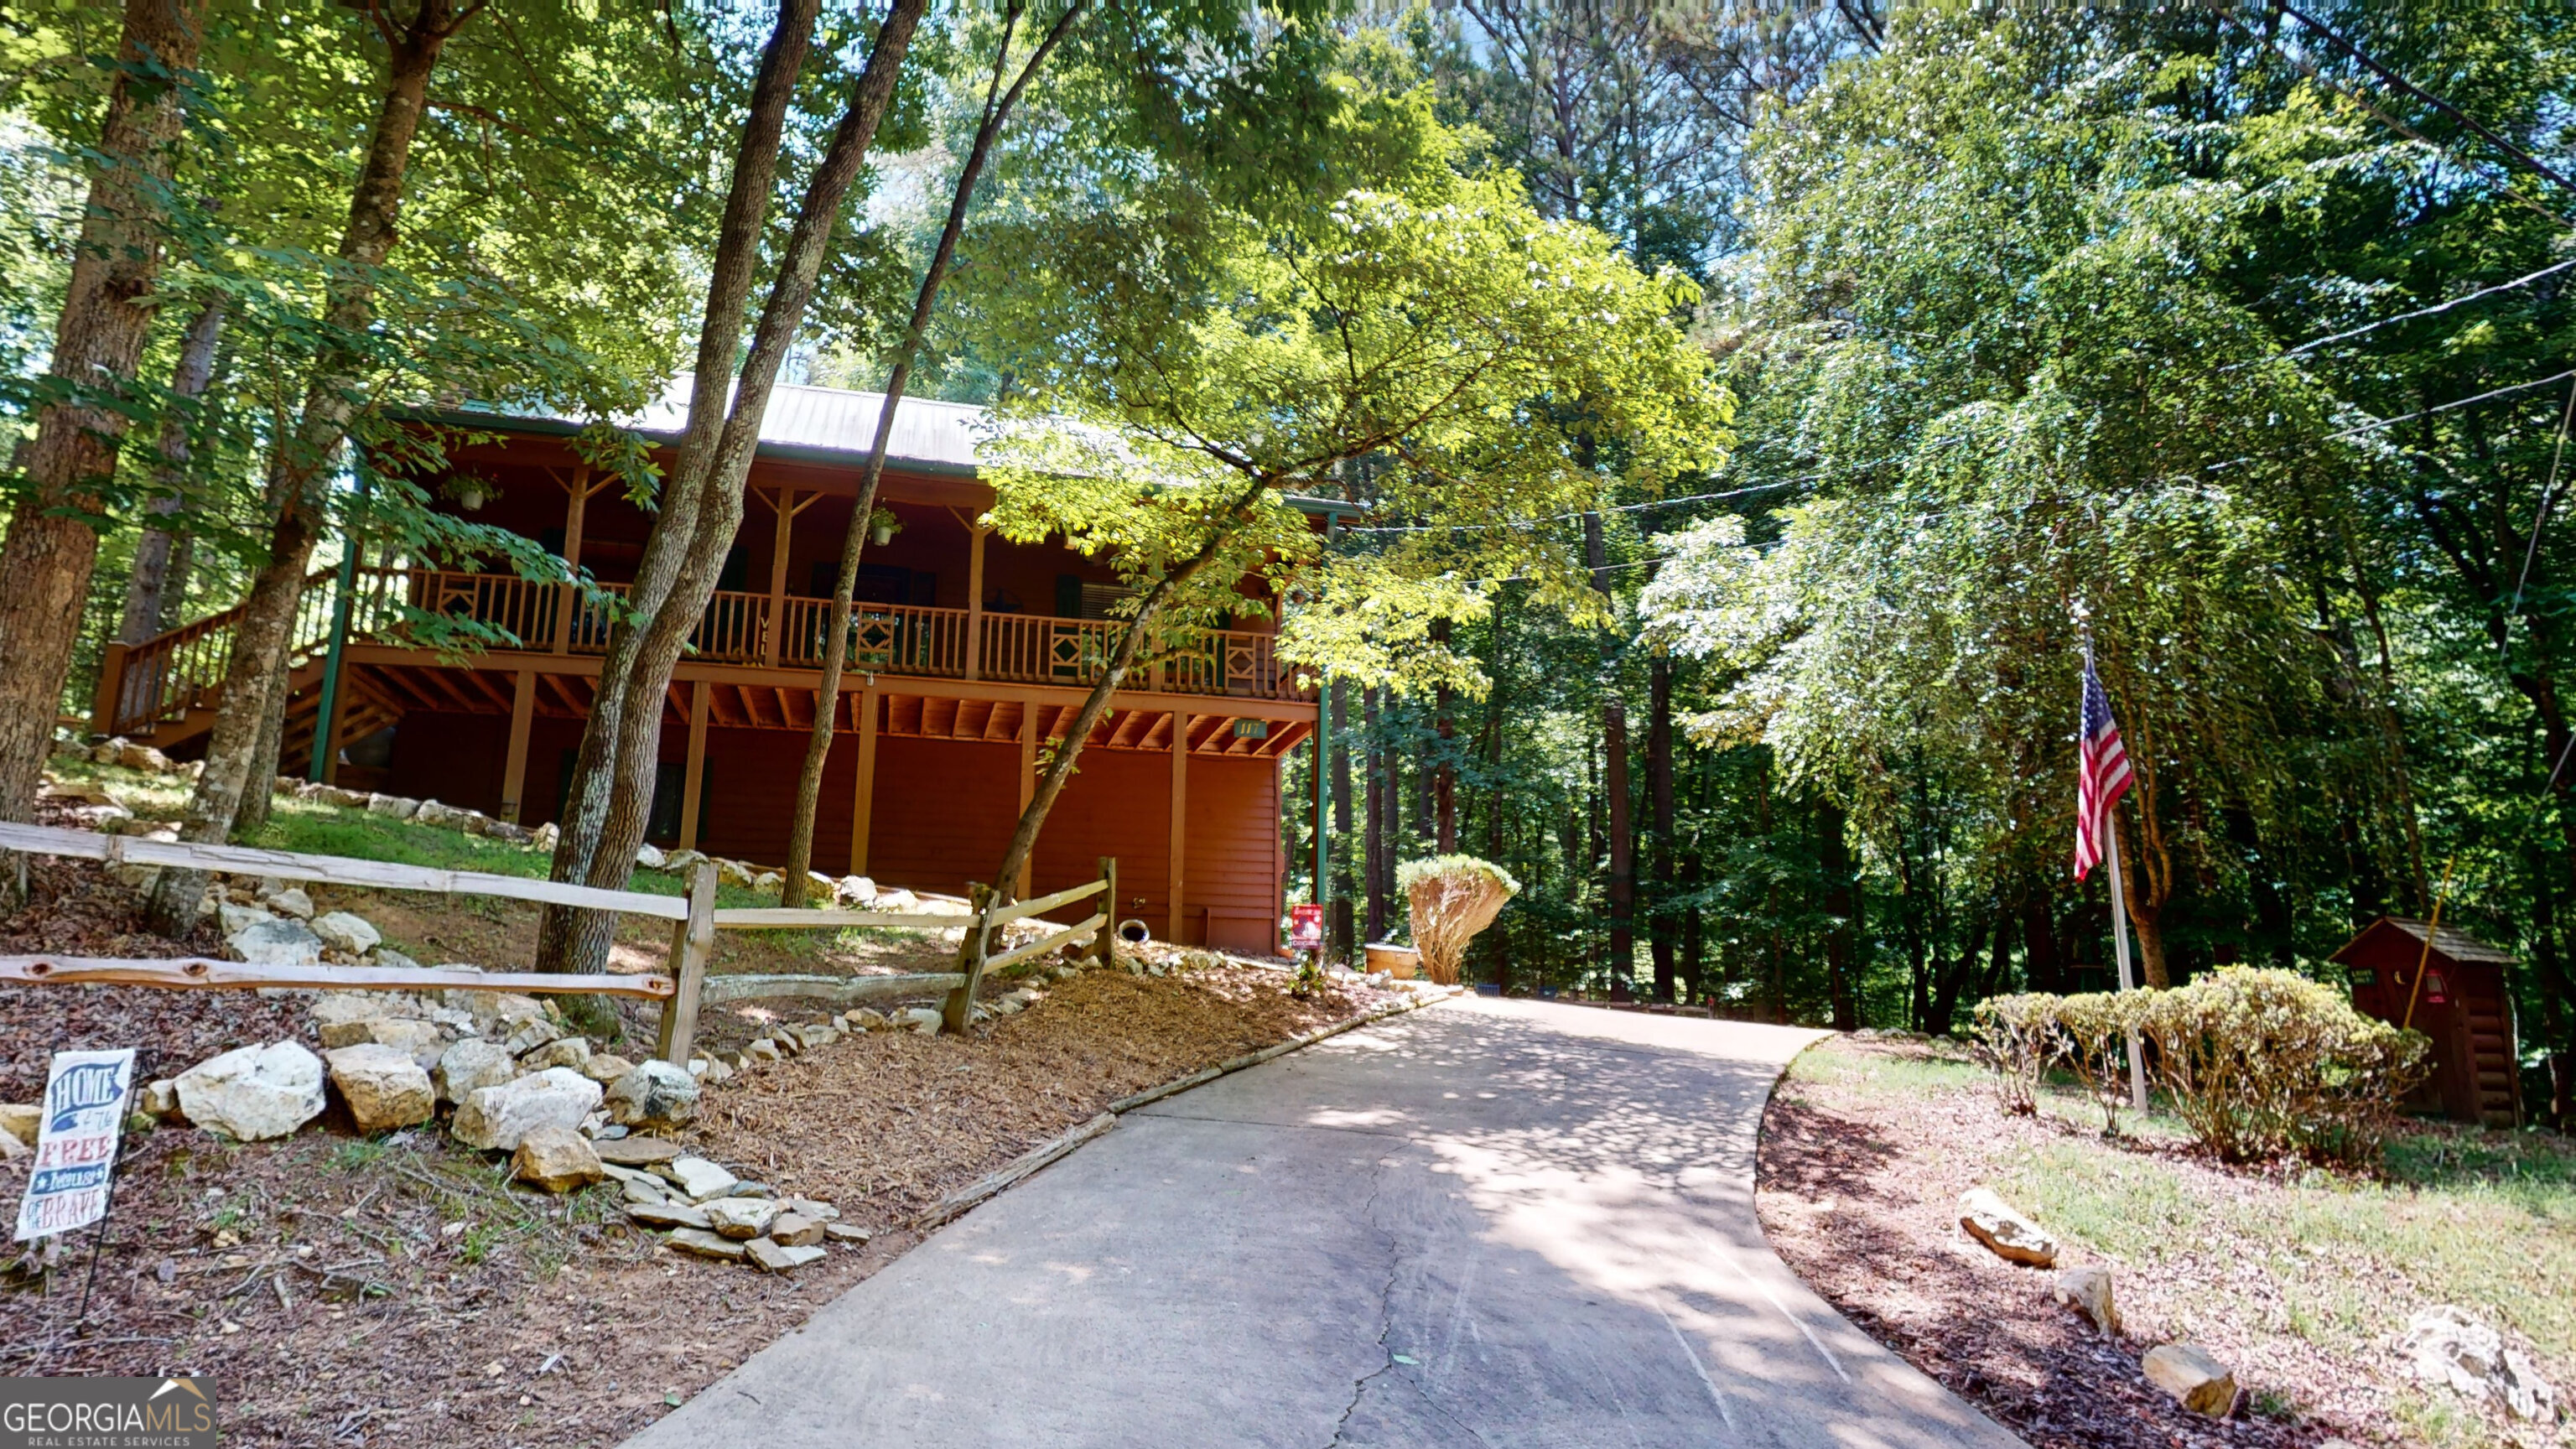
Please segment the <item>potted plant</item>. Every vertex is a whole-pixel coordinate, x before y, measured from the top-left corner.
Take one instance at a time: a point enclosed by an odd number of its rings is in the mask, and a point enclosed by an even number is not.
[[[1467,946],[1498,914],[1520,887],[1503,868],[1469,855],[1447,855],[1401,864],[1396,879],[1408,897],[1411,933],[1427,975],[1435,984],[1455,985],[1459,980]]]
[[[869,525],[871,542],[877,546],[886,546],[903,529],[903,522],[891,509],[881,506],[872,509]]]

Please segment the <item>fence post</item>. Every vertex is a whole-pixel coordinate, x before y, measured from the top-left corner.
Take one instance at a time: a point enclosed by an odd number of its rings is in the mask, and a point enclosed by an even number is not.
[[[1116,947],[1119,923],[1118,864],[1116,857],[1100,857],[1099,866],[1106,885],[1100,910],[1106,919],[1095,937],[1092,954],[1101,966],[1112,967],[1117,965]]]
[[[964,980],[950,994],[944,1003],[942,1031],[961,1035],[970,1024],[973,1003],[988,952],[994,892],[984,884],[970,884],[969,893],[973,922],[966,930],[960,946],[958,968]]]
[[[690,878],[688,917],[675,926],[671,956],[674,964],[675,992],[664,1004],[656,1055],[686,1071],[696,1029],[701,991],[715,936],[714,915],[718,870],[712,861],[702,859],[693,865]]]

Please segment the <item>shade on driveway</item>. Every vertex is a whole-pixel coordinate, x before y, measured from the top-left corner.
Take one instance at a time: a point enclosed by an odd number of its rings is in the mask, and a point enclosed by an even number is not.
[[[1115,1130],[936,1235],[636,1438],[637,1449],[724,1445],[785,1449],[1023,1445],[1206,1449],[1222,1446],[2015,1446],[2019,1441],[1842,1321],[1771,1256],[1752,1210],[1752,1167],[1761,1108],[1781,1066],[1812,1032],[1467,997],[1340,1037],[1133,1113]]]

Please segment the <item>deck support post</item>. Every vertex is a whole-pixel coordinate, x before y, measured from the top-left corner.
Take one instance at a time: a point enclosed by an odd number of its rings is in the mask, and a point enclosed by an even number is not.
[[[985,544],[989,529],[980,525],[970,525],[970,542],[967,609],[968,613],[964,658],[964,677],[969,681],[981,679],[984,624],[984,582]]]
[[[576,465],[571,483],[566,486],[569,494],[562,556],[567,580],[560,588],[552,648],[555,654],[570,653],[575,620],[580,610],[580,591],[573,581],[579,571],[588,496],[595,491],[590,484],[588,464]]]
[[[1186,711],[1176,710],[1172,713],[1170,813],[1169,817],[1168,916],[1165,939],[1174,944],[1181,944],[1185,874],[1187,775],[1190,717]]]
[[[878,731],[878,693],[872,682],[852,698],[857,716],[858,753],[854,794],[849,873],[862,876],[868,874],[874,779]]]
[[[520,670],[515,677],[501,804],[501,819],[514,824],[520,822],[523,806],[524,784],[536,689],[536,673],[532,670]],[[327,751],[329,760],[337,761],[336,719],[317,720],[319,747]]]
[[[693,683],[690,706],[679,848],[693,851],[696,847],[701,827],[706,739],[712,684],[702,680]]]
[[[773,500],[774,515],[773,554],[763,657],[764,664],[777,668],[782,660],[784,637],[784,607],[791,538],[791,526],[795,515],[794,490],[781,488]]]
[[[1034,796],[1036,780],[1035,766],[1038,716],[1043,706],[1032,701],[1023,703],[1018,739],[1019,762],[1018,775],[1018,812],[1014,820],[1024,817]],[[1021,862],[1018,878],[1013,888],[1015,901],[1029,897],[1033,878],[1034,842],[1028,856]]]

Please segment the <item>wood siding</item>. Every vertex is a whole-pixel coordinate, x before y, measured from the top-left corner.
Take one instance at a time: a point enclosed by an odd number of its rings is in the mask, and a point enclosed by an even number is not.
[[[994,870],[1017,817],[1019,754],[1016,744],[886,737],[879,738],[871,828],[870,875],[884,885],[958,894]],[[1277,842],[1277,766],[1269,759],[1192,756],[1189,765],[1183,941],[1264,955],[1275,950],[1281,866]],[[1142,919],[1160,938],[1169,916],[1170,758],[1162,751],[1096,749],[1086,752],[1037,845],[1031,890],[1039,895],[1094,878],[1099,856],[1119,858],[1123,898],[1116,917]],[[700,849],[772,866],[782,862],[806,736],[799,731],[709,728]],[[492,812],[500,806],[507,717],[413,711],[397,731],[387,791]],[[837,733],[825,773],[813,856],[819,870],[838,875],[848,860],[850,807],[856,783],[857,737],[847,730]],[[531,722],[522,822],[533,826],[558,819],[563,759],[580,743],[578,721],[543,717]],[[659,746],[664,763],[686,762],[687,730],[666,725]]]

